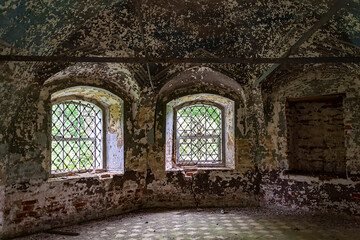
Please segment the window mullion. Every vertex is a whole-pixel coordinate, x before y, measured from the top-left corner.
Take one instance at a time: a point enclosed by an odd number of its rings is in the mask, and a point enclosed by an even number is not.
[[[78,138],[77,142],[78,148],[78,159],[79,169],[81,169],[81,164],[80,166],[81,160],[81,151],[82,151],[80,143],[80,139],[81,125],[80,127],[81,123],[82,110],[82,106],[80,103],[78,106],[78,113],[79,111],[77,122],[78,120],[78,126],[77,130]]]
[[[64,120],[65,122],[64,115],[64,108],[65,110],[64,104],[59,105],[61,106],[62,123],[62,127],[61,125],[62,131],[62,137],[65,137],[65,131]],[[64,158],[65,158],[64,151],[64,140],[60,141],[62,142],[62,157],[61,161],[62,169],[63,170],[65,169]]]
[[[97,159],[96,161],[97,154],[97,150],[96,152],[97,146],[97,118],[95,113],[94,116],[92,118],[95,125],[94,138],[92,142],[93,142],[93,167],[95,170],[97,163],[96,165]]]

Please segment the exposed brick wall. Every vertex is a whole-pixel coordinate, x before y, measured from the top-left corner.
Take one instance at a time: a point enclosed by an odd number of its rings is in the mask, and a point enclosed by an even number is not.
[[[28,97],[27,92],[16,93],[20,100],[26,95],[27,105],[19,107],[17,116],[26,116],[26,119],[13,117],[14,124],[10,125],[9,132],[20,132],[11,143],[11,152],[7,153],[7,177],[4,208],[4,222],[3,233],[8,236],[50,228],[85,220],[117,214],[143,207],[234,206],[253,206],[258,204],[259,197],[265,205],[274,205],[306,208],[311,209],[327,209],[338,210],[359,214],[359,183],[351,179],[336,179],[331,181],[315,180],[308,176],[298,179],[285,178],[281,171],[286,168],[286,135],[285,100],[289,90],[274,94],[264,110],[261,99],[261,90],[250,86],[246,92],[247,105],[242,109],[238,100],[235,111],[236,133],[236,158],[235,169],[230,171],[204,171],[185,177],[182,172],[165,172],[165,109],[156,105],[157,96],[150,88],[141,90],[138,104],[125,103],[124,130],[125,174],[110,176],[106,173],[95,176],[53,180],[49,178],[44,169],[48,166],[46,160],[49,156],[43,155],[46,148],[46,128],[37,126],[47,125],[40,120],[47,119],[48,113],[44,109],[35,114],[40,103],[37,96]],[[355,90],[347,89],[347,97],[344,101],[344,113],[347,126],[347,167],[355,173],[360,172],[359,161],[360,146],[358,136],[360,128],[357,122],[360,118],[359,111],[359,88]],[[293,96],[306,96],[323,94],[318,86],[308,86],[307,92],[298,92],[307,80],[301,79],[298,86],[294,86]],[[337,84],[333,88],[321,89],[327,94],[345,92],[338,85],[345,86],[347,82],[330,81]],[[231,91],[213,86],[209,92],[229,96]],[[197,85],[184,90],[184,94],[204,91],[205,86]],[[78,81],[76,77],[67,79],[72,83]],[[309,91],[313,89],[319,89],[320,93]],[[104,87],[104,83],[100,82],[98,87]],[[181,93],[172,91],[172,96]],[[274,169],[267,172],[263,169]],[[29,92],[40,91],[30,89]],[[350,82],[349,76],[346,81]]]
[[[289,169],[302,172],[312,172],[344,174],[346,170],[346,154],[344,134],[344,122],[342,98],[341,97],[330,100],[315,99],[306,101],[296,101],[288,102],[286,115],[287,121],[287,130]]]
[[[261,206],[280,206],[288,208],[308,210],[315,211],[315,210],[332,212],[336,211],[351,214],[356,216],[360,216],[360,181],[355,182],[345,179],[320,179],[316,177],[305,176],[283,175],[278,171],[262,172],[262,179],[260,194]]]
[[[95,176],[79,177],[46,181],[40,181],[36,183],[20,184],[13,185],[7,189],[8,192],[4,211],[6,218],[6,231],[9,235],[27,233],[91,219],[108,216],[138,209],[144,202],[143,193],[144,185],[144,181],[140,181],[145,177],[132,172],[128,172],[123,176],[114,175],[110,177],[104,178],[100,176]]]
[[[322,66],[312,66],[308,68],[298,68],[299,72],[293,71],[281,76],[274,76],[272,84],[263,89],[264,112],[267,126],[267,137],[273,144],[271,156],[274,158],[274,162],[279,164],[279,168],[266,169],[261,173],[262,179],[260,186],[260,200],[262,205],[267,206],[275,205],[292,208],[299,208],[305,210],[324,210],[350,213],[356,215],[360,215],[360,206],[358,196],[360,185],[360,141],[359,137],[360,127],[359,123],[360,115],[360,83],[358,74],[354,74],[337,66],[327,66],[326,72]],[[294,160],[290,157],[298,157],[301,153],[306,166],[306,174],[300,172],[293,174],[287,169],[294,169]],[[310,159],[321,160],[325,159],[328,166],[332,168],[327,174],[307,174],[317,168],[324,172]],[[306,147],[294,155],[294,139]],[[343,96],[342,100],[328,103],[324,101],[330,97]],[[297,121],[303,129],[298,131],[298,136],[292,132]],[[339,163],[339,168],[333,168],[332,161]],[[293,101],[296,106],[289,108],[288,101]],[[322,148],[320,143],[328,144],[328,149]],[[328,173],[332,171],[337,172],[336,176]],[[291,111],[297,112],[291,115]],[[309,150],[313,147],[313,152]]]
[[[30,158],[23,162],[17,159],[11,160],[19,166],[10,171],[11,177],[7,182],[3,235],[12,236],[43,230],[86,220],[118,214],[141,208],[160,207],[195,207],[258,206],[257,192],[260,179],[256,172],[255,164],[249,152],[253,142],[238,134],[234,141],[242,148],[237,153],[239,163],[235,170],[193,172],[191,176],[186,176],[180,171],[172,172],[165,169],[164,162],[165,120],[166,113],[159,106],[157,116],[155,112],[157,95],[148,89],[144,89],[140,94],[138,108],[128,102],[124,104],[124,133],[125,169],[124,174],[116,174],[111,177],[111,172],[96,174],[68,176],[63,179],[61,177],[51,178],[43,172],[50,162],[45,161],[50,157],[45,155],[43,163],[37,158]],[[229,89],[220,89],[213,87],[212,90],[219,95],[230,96],[236,100],[239,94],[228,95]],[[190,90],[201,92],[204,86],[198,86]],[[46,120],[49,113],[44,110],[40,115]],[[39,99],[33,99],[36,103],[31,111],[36,111]],[[37,121],[37,115],[25,114],[33,117]],[[40,178],[38,172],[43,173],[44,178]],[[189,94],[188,90],[178,95]],[[28,175],[20,174],[24,169]],[[70,81],[80,81],[74,77]],[[46,151],[46,144],[41,148]],[[46,132],[45,128],[40,131]]]

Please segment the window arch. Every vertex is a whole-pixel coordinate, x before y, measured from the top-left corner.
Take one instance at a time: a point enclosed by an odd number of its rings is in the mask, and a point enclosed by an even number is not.
[[[77,171],[95,169],[101,169],[103,166],[103,112],[101,108],[92,103],[80,100],[67,100],[52,104],[52,138],[51,171],[54,173],[60,173],[72,171]]]
[[[165,164],[166,170],[182,170],[188,166],[199,168],[220,168],[233,169],[235,165],[234,120],[234,102],[224,97],[212,94],[196,94],[186,96],[170,101],[166,106],[166,149]]]
[[[51,118],[51,163],[50,170],[51,174],[65,174],[69,172],[102,171],[114,171],[123,173],[124,169],[124,159],[123,102],[120,98],[106,90],[94,87],[82,86],[78,86],[61,90],[52,94],[51,99],[52,105],[51,109],[52,113]]]

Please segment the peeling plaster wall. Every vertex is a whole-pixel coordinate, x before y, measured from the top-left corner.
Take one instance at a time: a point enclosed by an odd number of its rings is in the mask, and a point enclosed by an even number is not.
[[[114,215],[138,209],[139,206],[143,204],[143,199],[144,177],[137,173],[129,171],[125,175],[101,174],[82,174],[81,176],[57,178],[11,184],[6,190],[5,214],[3,233],[5,235],[23,234],[65,225],[92,219]]]
[[[265,165],[262,172],[261,199],[263,205],[275,205],[314,210],[336,210],[360,215],[359,195],[360,191],[360,161],[359,157],[360,145],[359,139],[360,127],[359,122],[360,94],[360,81],[358,73],[347,69],[342,66],[327,66],[326,72],[321,64],[303,72],[295,72],[273,77],[271,86],[263,90],[264,111],[265,115],[267,134],[266,138],[274,143],[273,148],[268,149],[268,154],[276,161]],[[283,171],[288,169],[287,148],[286,97],[300,97],[326,95],[330,94],[347,94],[343,101],[344,128],[346,155],[346,177],[333,177],[317,175],[289,175]]]
[[[5,169],[6,157],[7,152],[6,146],[3,142],[3,140],[5,136],[3,134],[5,133],[0,133],[0,236],[1,236],[3,225],[3,217],[4,213],[3,212],[5,196],[5,191],[6,173]]]
[[[212,79],[212,85],[202,78],[210,73],[210,69],[203,75],[197,71],[193,71],[194,77],[183,76],[191,88],[180,85],[167,94],[158,95],[147,87],[138,87],[135,82],[131,83],[137,94],[127,94],[125,86],[119,87],[108,76],[73,74],[46,82],[43,87],[32,87],[32,95],[24,95],[24,92],[17,92],[11,96],[22,101],[12,102],[13,106],[29,119],[11,117],[3,142],[9,142],[11,147],[5,150],[4,161],[7,168],[3,191],[3,234],[9,236],[69,224],[76,222],[120,213],[146,207],[196,207],[257,206],[260,202],[264,205],[277,205],[296,208],[313,209],[337,209],[355,214],[359,212],[358,199],[359,180],[344,179],[320,180],[315,177],[298,177],[283,175],[281,171],[287,168],[286,155],[286,136],[285,97],[290,96],[295,97],[339,93],[346,93],[344,104],[344,117],[346,125],[346,139],[348,172],[354,178],[359,173],[357,128],[359,88],[358,75],[349,73],[345,75],[337,69],[313,69],[306,74],[282,76],[286,83],[261,91],[259,87],[246,84],[240,92],[230,84],[221,86],[221,75],[215,74],[219,79]],[[124,175],[103,173],[60,178],[50,178],[43,165],[47,145],[46,128],[49,111],[51,92],[85,83],[89,86],[103,87],[124,98],[124,129],[125,169]],[[181,171],[165,172],[165,127],[166,103],[175,98],[200,92],[219,94],[235,101],[235,170],[200,170],[192,177],[187,177]],[[24,134],[10,135],[20,127]],[[10,116],[17,116],[12,111],[8,110]],[[117,80],[124,76],[118,74]]]
[[[57,74],[31,94],[37,97],[30,98],[22,94],[15,96],[19,99],[26,98],[27,106],[17,106],[29,118],[28,122],[18,119],[13,119],[8,131],[15,130],[20,123],[30,136],[35,136],[37,140],[23,138],[21,131],[16,137],[22,142],[13,141],[11,150],[7,156],[12,156],[7,163],[9,168],[5,187],[4,218],[3,234],[8,236],[45,229],[81,221],[120,213],[144,207],[177,207],[216,206],[220,207],[231,206],[258,206],[257,194],[259,190],[260,176],[249,152],[253,142],[250,131],[243,131],[247,116],[244,93],[237,94],[238,89],[232,89],[230,85],[221,89],[215,81],[212,86],[203,87],[208,84],[196,82],[210,72],[203,73],[195,72],[198,78],[193,78],[196,88],[179,88],[174,95],[166,95],[157,103],[158,97],[150,88],[144,87],[140,90],[133,81],[133,89],[139,89],[135,96],[124,90],[126,86],[117,87],[112,78],[123,84],[128,83],[119,79],[128,77],[120,74],[115,78],[110,77],[112,72],[101,76],[94,74],[88,76],[71,69],[71,74],[64,74],[69,70],[65,69],[62,73]],[[124,175],[113,173],[90,174],[51,178],[48,171],[49,158],[48,130],[50,111],[50,95],[63,88],[85,85],[110,90],[124,99],[124,136],[125,170]],[[165,151],[164,138],[166,102],[172,97],[187,95],[196,92],[203,92],[205,88],[207,92],[226,96],[235,100],[236,146],[236,168],[232,170],[201,170],[190,179],[181,172],[165,172]],[[38,144],[32,148],[40,155],[29,155],[28,148],[34,140]],[[109,70],[105,65],[94,67],[105,72]]]
[[[29,96],[20,92],[12,98],[22,99],[17,107],[29,118],[26,122],[21,118],[12,118],[7,128],[8,132],[16,132],[19,126],[35,138],[24,138],[21,132],[17,135],[4,135],[2,141],[11,143],[11,148],[4,150],[4,162],[9,170],[3,180],[3,224],[3,235],[12,235],[64,225],[79,221],[111,215],[146,207],[199,207],[256,206],[260,203],[267,206],[276,205],[295,208],[312,209],[337,209],[355,214],[359,211],[358,203],[359,181],[356,177],[359,172],[358,145],[358,94],[360,87],[355,74],[344,74],[338,69],[327,68],[326,73],[322,68],[309,70],[307,74],[299,72],[297,76],[289,75],[283,76],[269,88],[261,89],[248,84],[239,89],[231,84],[222,85],[221,79],[225,77],[218,73],[211,75],[211,69],[198,71],[190,70],[190,76],[179,74],[177,83],[183,79],[185,85],[179,85],[167,94],[156,95],[149,87],[138,87],[136,83],[130,81],[134,94],[128,94],[126,86],[115,87],[128,81],[118,81],[114,84],[113,79],[127,78],[126,74],[111,78],[112,74],[88,76],[82,72],[72,71],[72,74],[58,74],[42,87],[32,88],[37,90]],[[47,143],[46,129],[49,110],[51,93],[62,88],[85,85],[90,86],[103,87],[124,98],[124,133],[125,175],[108,173],[92,174],[61,178],[50,178],[45,169],[50,157],[46,155]],[[203,92],[221,95],[233,100],[235,104],[235,170],[200,170],[191,177],[187,177],[182,171],[165,171],[165,143],[166,103],[181,96]],[[286,96],[298,97],[346,92],[344,103],[344,115],[346,130],[347,163],[348,179],[321,179],[309,176],[289,176],[282,173],[287,167],[285,102]],[[211,84],[205,80],[206,76],[212,76]],[[30,155],[29,148],[40,155]],[[104,65],[105,72],[109,69]]]
[[[150,158],[148,160],[149,167],[147,181],[147,188],[148,196],[147,207],[182,206],[200,207],[205,206],[258,206],[257,194],[259,187],[260,175],[259,175],[254,161],[255,157],[251,154],[250,150],[254,142],[252,132],[247,130],[246,124],[251,112],[247,112],[248,108],[244,91],[240,85],[232,79],[209,68],[201,67],[194,67],[180,73],[171,80],[168,81],[159,92],[159,99],[156,108],[156,118],[155,141],[154,147],[151,147],[156,155],[156,162]],[[197,169],[197,173],[187,174],[183,171],[165,171],[165,159],[166,105],[169,101],[188,95],[198,93],[208,93],[220,95],[232,100],[235,102],[235,150],[235,169],[231,170],[219,170]]]
[[[1,185],[0,188],[0,236],[1,236],[3,229],[3,224],[4,208],[3,210],[4,206],[5,196],[5,192],[4,188],[5,189],[3,185]]]
[[[359,65],[336,66],[324,65],[297,67],[281,66],[276,74],[259,86],[252,85],[270,65],[208,64],[199,67],[194,64],[150,64],[149,68],[154,81],[155,91],[151,89],[145,68],[141,64],[49,63],[10,63],[0,63],[0,226],[4,235],[15,235],[123,212],[143,207],[228,206],[257,206],[260,200],[263,205],[276,205],[297,208],[342,210],[359,215],[360,134]],[[133,0],[117,1],[77,1],[70,5],[64,1],[47,1],[5,0],[0,5],[3,14],[0,20],[0,54],[133,57],[145,56],[139,26],[138,13],[142,14],[149,57],[275,57],[283,54],[328,11],[334,0],[254,1],[205,1],[143,0],[140,7]],[[124,100],[124,137],[125,169],[124,175],[107,173],[59,178],[49,178],[49,136],[48,131],[51,93],[74,86],[91,86],[107,90]],[[201,92],[222,95],[235,101],[235,170],[201,170],[189,178],[181,172],[165,172],[165,115],[166,103],[175,98]],[[330,180],[307,176],[288,176],[281,173],[287,168],[285,96],[319,95],[346,92],[344,107],[347,178]],[[353,0],[307,41],[294,56],[355,56],[359,54],[359,0]]]
[[[125,165],[129,167],[123,175],[118,173],[88,174],[77,176],[51,178],[48,171],[50,162],[48,129],[50,116],[50,97],[52,93],[60,89],[76,86],[85,86],[103,87],[120,96],[125,101],[124,120],[127,124],[122,141],[128,142],[132,139],[134,118],[137,110],[132,110],[133,103],[137,101],[136,97],[137,85],[126,80],[128,73],[121,68],[109,68],[105,65],[99,68],[95,67],[91,70],[102,70],[102,74],[86,73],[92,76],[88,76],[83,72],[71,71],[72,74],[66,74],[66,69],[40,87],[36,82],[36,78],[28,73],[29,68],[18,68],[6,76],[2,76],[1,81],[9,85],[2,85],[2,96],[9,96],[9,101],[1,102],[1,109],[8,114],[1,118],[1,149],[0,208],[0,217],[3,235],[7,236],[40,230],[95,218],[117,214],[136,209],[145,201],[143,194],[145,186],[145,171],[139,170],[139,166],[134,168],[125,158]],[[2,67],[11,69],[11,64]],[[21,91],[21,84],[24,85],[25,90]],[[120,116],[114,116],[113,121]],[[12,92],[13,88],[18,90]]]
[[[31,110],[34,106],[33,102],[36,97],[36,93],[39,89],[39,85],[31,81],[33,75],[31,72],[34,66],[30,64],[8,63],[10,64],[0,64],[0,94],[1,98],[0,105],[0,111],[2,114],[0,118],[0,219],[2,232],[6,232],[6,217],[7,201],[6,188],[8,184],[8,177],[11,178],[16,174],[18,178],[24,176],[29,176],[28,172],[22,170],[18,167],[26,162],[26,160],[36,158],[41,153],[41,142],[34,130],[37,122],[31,119]],[[37,172],[38,167],[34,167],[32,171]],[[39,164],[38,160],[33,166]],[[31,163],[27,165],[32,169]],[[9,168],[12,173],[8,172]],[[42,176],[40,174],[36,178]]]

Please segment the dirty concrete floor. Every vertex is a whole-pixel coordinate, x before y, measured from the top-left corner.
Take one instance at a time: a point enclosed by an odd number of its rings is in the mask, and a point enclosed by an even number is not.
[[[224,209],[224,213],[219,209],[155,210],[132,213],[84,223],[77,225],[55,229],[53,230],[79,233],[79,236],[65,236],[56,234],[42,233],[32,235],[19,238],[16,240],[35,240],[52,239],[56,240],[65,239],[73,240],[84,239],[94,240],[131,239],[223,239],[280,239],[303,240],[307,239],[312,240],[329,239],[333,240],[360,239],[360,226],[358,221],[354,217],[343,215],[317,214],[287,211],[276,209],[250,208],[238,209]]]

